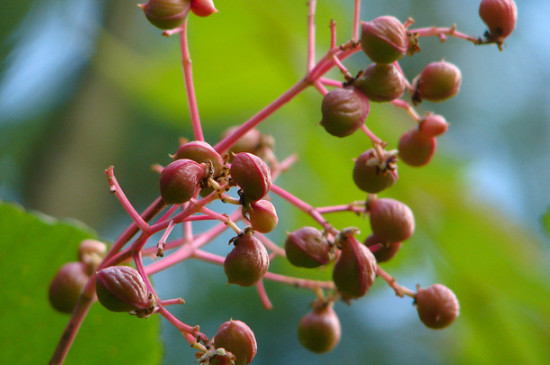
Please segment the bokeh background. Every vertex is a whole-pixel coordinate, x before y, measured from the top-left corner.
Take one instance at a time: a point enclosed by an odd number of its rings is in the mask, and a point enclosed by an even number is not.
[[[223,269],[189,261],[154,277],[161,297],[184,297],[188,303],[175,311],[179,318],[211,335],[229,316],[247,322],[255,331],[260,350],[254,364],[335,364],[345,359],[348,364],[550,364],[550,253],[542,218],[550,203],[550,108],[550,72],[546,66],[550,48],[545,32],[550,3],[540,0],[522,0],[519,4],[518,26],[500,53],[495,46],[476,46],[453,38],[442,44],[436,39],[422,39],[422,52],[400,62],[410,80],[429,62],[445,59],[459,66],[464,76],[461,91],[454,99],[440,104],[425,102],[417,110],[441,112],[452,125],[447,134],[438,140],[438,150],[431,164],[420,169],[400,166],[400,181],[382,196],[403,200],[416,213],[417,231],[395,260],[383,266],[404,285],[412,287],[440,282],[454,289],[461,303],[461,316],[451,328],[432,332],[421,325],[410,299],[400,299],[381,281],[366,296],[350,305],[336,304],[343,331],[341,344],[329,354],[313,355],[298,345],[295,334],[298,321],[307,312],[312,293],[272,283],[265,283],[275,309],[266,313],[253,290],[225,285]],[[55,217],[80,220],[105,241],[113,241],[130,221],[108,190],[103,170],[111,164],[129,199],[141,210],[157,196],[157,176],[149,167],[155,163],[167,164],[181,137],[192,137],[179,58],[178,37],[164,38],[157,29],[149,25],[134,1],[50,0],[1,1],[0,48],[0,199]],[[269,1],[217,0],[219,13],[207,19],[191,16],[189,30],[197,96],[206,140],[215,144],[223,130],[246,120],[305,75],[307,2],[284,0]],[[370,146],[360,133],[341,140],[330,136],[319,127],[321,95],[311,88],[266,120],[258,129],[275,137],[277,157],[298,153],[299,162],[277,182],[314,206],[346,203],[364,198],[351,179],[352,159]],[[412,16],[417,26],[449,26],[455,22],[461,31],[480,36],[486,29],[477,14],[479,0],[363,1],[362,20],[390,13],[402,20]],[[329,20],[337,21],[339,43],[350,39],[352,1],[318,0],[317,57],[321,57],[329,44]],[[404,112],[387,105],[373,104],[367,124],[394,149],[400,134],[413,126]],[[162,364],[192,364],[194,354],[174,328],[162,322],[160,328],[163,350],[156,361]],[[282,245],[286,232],[314,222],[284,202],[275,199],[281,224],[269,237]],[[330,216],[335,227],[359,226],[363,238],[369,234],[368,220],[348,214]],[[330,278],[330,269],[312,273],[275,261],[271,270],[318,278]],[[359,53],[345,62],[352,73],[366,67],[369,61]],[[229,234],[212,244],[212,252],[227,254]],[[43,363],[50,354],[46,347],[28,358]],[[98,363],[94,355],[68,363]],[[48,309],[45,313],[61,323],[68,320]],[[3,258],[12,242],[0,241]],[[37,282],[45,289],[51,275],[46,275]],[[4,290],[17,291],[8,280]]]

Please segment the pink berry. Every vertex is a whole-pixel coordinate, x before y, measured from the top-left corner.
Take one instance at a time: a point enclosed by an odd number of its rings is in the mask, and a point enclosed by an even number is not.
[[[223,158],[219,154],[211,145],[203,141],[192,141],[180,146],[180,147],[174,156],[174,160],[185,159],[193,160],[198,163],[212,164],[214,177],[221,174],[224,164]]]
[[[353,85],[371,101],[378,102],[386,102],[391,101],[400,97],[403,95],[405,88],[405,79],[393,64],[370,64],[365,70],[360,77],[355,80]]]
[[[447,131],[448,124],[443,116],[431,113],[426,116],[420,121],[419,129],[419,133],[427,137],[435,137],[439,136],[443,134]]]
[[[375,194],[384,190],[394,185],[398,178],[398,177],[395,165],[396,156],[385,151],[381,162],[379,159],[374,149],[371,148],[360,155],[355,161],[353,172],[353,179],[358,188],[366,192]]]
[[[235,155],[230,170],[231,177],[235,183],[241,187],[243,196],[246,200],[250,202],[259,200],[267,194],[271,187],[271,172],[267,164],[259,157],[250,153],[243,152]]]
[[[330,351],[336,347],[340,340],[341,334],[341,326],[338,317],[332,307],[332,304],[326,303],[323,305],[319,305],[301,319],[298,325],[298,338],[300,343],[309,350],[316,353],[325,353]]]
[[[370,222],[373,234],[381,240],[386,243],[402,242],[410,238],[414,232],[415,222],[413,214],[409,207],[400,201],[388,198],[379,198],[369,202],[368,206]]]
[[[272,231],[277,225],[278,221],[278,217],[275,208],[271,202],[263,199],[258,201],[250,203],[250,209],[246,209],[243,205],[243,213],[248,214],[251,226],[256,231],[262,233],[267,233]]]
[[[160,193],[163,199],[166,204],[181,204],[186,202],[195,196],[200,189],[201,181],[207,177],[207,171],[205,165],[196,162],[188,159],[180,159],[171,163],[163,169],[159,180]]]
[[[361,47],[365,54],[374,62],[382,64],[387,64],[398,60],[405,55],[409,46],[409,41],[406,29],[403,25],[397,18],[390,16],[381,16],[369,22],[362,22]]]
[[[364,244],[372,250],[377,262],[377,263],[381,263],[386,262],[392,259],[397,253],[402,246],[402,242],[386,243],[380,239],[376,235],[372,234],[367,237]],[[374,250],[373,246],[376,246],[376,249]]]
[[[51,283],[49,289],[49,300],[51,305],[58,311],[64,313],[72,313],[83,289],[89,279],[87,269],[85,264],[81,262],[70,262],[65,264],[58,270]]]
[[[191,10],[194,14],[198,16],[205,17],[213,14],[219,11],[216,9],[212,0],[191,0]]]
[[[479,9],[479,14],[482,19],[489,28],[489,38],[501,44],[505,38],[509,36],[515,28],[517,19],[517,8],[515,2],[512,0],[482,0]]]
[[[95,269],[104,257],[107,250],[107,246],[102,242],[92,239],[86,239],[81,242],[79,246],[78,254],[78,258],[80,262],[84,263],[87,267],[95,271]]]
[[[150,0],[145,4],[139,5],[144,11],[147,18],[152,24],[161,29],[172,29],[181,26],[191,7],[191,0]]]
[[[428,164],[431,160],[434,154],[436,147],[436,142],[435,138],[427,136],[421,132],[417,127],[408,131],[400,137],[398,146],[399,152],[399,159],[408,165],[418,167]]]
[[[264,246],[256,237],[249,233],[242,233],[232,242],[235,246],[231,252],[226,257],[224,263],[224,268],[229,284],[235,284],[246,287],[254,285],[264,276],[268,269],[269,265],[269,256],[267,251]]]
[[[323,97],[321,109],[322,115],[322,119],[320,123],[325,129],[330,134],[337,137],[344,137],[351,134],[361,127],[368,115],[370,108],[368,99],[362,94],[352,87],[333,89]]]
[[[434,329],[438,329],[446,327],[452,323],[456,319],[459,314],[459,303],[454,293],[448,288],[441,284],[435,284],[425,289],[418,288],[415,298],[415,304],[421,321],[428,327]]]
[[[305,226],[293,232],[287,233],[287,238],[285,242],[285,250],[287,258],[292,265],[300,267],[312,268],[327,264],[330,259],[330,247],[327,238],[317,228]]]
[[[438,102],[446,100],[457,94],[459,90],[461,82],[461,72],[457,66],[445,61],[440,61],[428,64],[417,77],[413,82],[414,91],[413,98],[413,103],[417,104],[424,99],[434,102]]]
[[[234,365],[243,365],[251,363],[257,352],[257,343],[253,332],[248,325],[241,321],[237,320],[230,320],[221,325],[213,339],[214,346],[217,348],[222,348],[230,352],[236,356]]]

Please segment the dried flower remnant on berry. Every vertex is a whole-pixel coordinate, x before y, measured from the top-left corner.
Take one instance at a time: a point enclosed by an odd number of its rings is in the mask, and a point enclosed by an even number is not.
[[[503,42],[512,32],[515,28],[517,19],[517,8],[515,2],[512,0],[482,0],[479,9],[479,15],[488,27],[487,37],[490,41],[494,41],[500,46]]]
[[[353,172],[353,179],[358,188],[368,193],[376,194],[394,185],[398,178],[396,167],[396,156],[390,152],[384,151],[381,160],[375,150],[371,148],[360,155],[355,161]]]

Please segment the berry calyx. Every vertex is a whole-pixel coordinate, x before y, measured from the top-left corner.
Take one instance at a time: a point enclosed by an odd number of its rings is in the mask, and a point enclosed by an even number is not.
[[[510,35],[515,28],[517,19],[517,8],[515,2],[512,0],[482,0],[479,9],[479,14],[481,18],[489,28],[487,36],[488,39],[495,42],[500,46],[506,37]]]
[[[152,294],[148,292],[146,285],[136,269],[126,266],[113,266],[102,269],[98,272],[96,278],[96,292],[99,302],[108,309],[115,312],[130,312],[140,317],[146,317],[152,313],[155,307],[156,302]]]
[[[406,240],[411,237],[414,232],[415,222],[413,214],[410,208],[403,203],[393,199],[387,198],[372,199],[368,203],[368,208],[371,228],[374,235],[383,242],[388,243],[401,242]]]
[[[226,257],[224,263],[224,270],[228,280],[228,284],[235,284],[246,287],[254,285],[264,276],[268,269],[269,265],[269,256],[267,251],[263,244],[253,234],[246,232],[239,235],[233,240],[234,248]]]
[[[361,47],[365,54],[374,62],[382,64],[387,64],[398,60],[405,55],[409,46],[409,41],[406,29],[398,19],[392,16],[381,16],[369,22],[362,22]]]
[[[278,217],[275,208],[271,202],[267,200],[262,199],[257,201],[250,204],[250,208],[243,207],[243,214],[248,215],[250,223],[253,229],[258,232],[263,233],[267,233],[272,231],[277,225],[278,221]]]
[[[291,264],[295,266],[309,268],[314,268],[328,263],[330,259],[330,246],[328,241],[321,231],[313,227],[305,226],[293,232],[287,233],[287,238],[285,242],[285,250],[287,258]]]
[[[207,171],[206,166],[189,159],[179,159],[166,166],[162,171],[159,182],[160,194],[166,204],[181,204],[186,202],[195,196],[200,189],[201,181],[207,177]]]
[[[230,320],[221,325],[213,339],[213,344],[217,349],[222,348],[230,352],[235,355],[235,365],[243,365],[251,363],[257,352],[257,343],[253,332],[248,325],[241,321],[237,320]]]
[[[371,148],[360,155],[355,161],[353,172],[353,179],[358,188],[368,193],[376,194],[394,185],[398,178],[396,167],[396,157],[394,154],[384,151],[382,159],[380,159],[375,150]]]
[[[81,293],[89,278],[87,266],[81,262],[70,262],[63,265],[58,271],[54,277],[49,287],[49,301],[53,308],[62,313],[72,313]]]
[[[271,187],[271,172],[267,164],[259,157],[250,153],[243,152],[235,155],[230,170],[231,177],[235,183],[241,187],[243,197],[247,202],[251,202],[259,200],[267,194]]]
[[[419,317],[426,326],[433,329],[438,329],[446,327],[452,323],[456,319],[459,314],[459,303],[454,293],[447,287],[441,284],[435,284],[425,289],[418,287],[414,303],[417,309]]]
[[[330,351],[336,347],[340,340],[341,334],[341,327],[339,319],[332,307],[332,303],[314,303],[314,307],[312,311],[303,317],[298,324],[298,340],[304,347],[313,352],[318,353],[325,353]]]
[[[352,87],[334,89],[327,93],[323,98],[321,107],[322,119],[320,123],[329,134],[338,137],[344,137],[351,134],[361,127],[368,115],[370,108],[368,99],[361,93]]]
[[[386,102],[391,101],[400,97],[403,95],[405,88],[405,80],[401,74],[394,65],[390,63],[391,64],[372,64],[367,67],[361,75],[352,84],[371,101],[378,102]]]
[[[172,29],[181,25],[185,19],[191,7],[191,0],[150,0],[145,4],[138,5],[144,10],[146,16],[150,23],[161,29]]]
[[[457,94],[459,90],[462,78],[460,69],[453,64],[442,60],[443,61],[433,62],[427,65],[417,77],[413,81],[414,92],[412,98],[414,104],[418,104],[424,99],[434,102],[438,102],[446,100]]]
[[[213,171],[213,176],[216,177],[221,174],[224,164],[223,158],[219,154],[211,145],[203,141],[191,141],[179,147],[178,150],[174,156],[174,160],[185,159],[193,160],[198,163],[211,164]]]
[[[341,253],[333,268],[333,280],[344,301],[348,301],[351,299],[356,299],[365,295],[372,285],[375,279],[377,265],[376,260],[370,250],[353,236],[358,230],[354,228],[343,229],[337,238],[337,244],[341,249]]]
[[[408,165],[418,167],[428,164],[431,160],[434,154],[436,147],[436,142],[435,138],[428,136],[424,133],[421,132],[419,128],[415,128],[408,131],[402,135],[398,143],[399,159]]]

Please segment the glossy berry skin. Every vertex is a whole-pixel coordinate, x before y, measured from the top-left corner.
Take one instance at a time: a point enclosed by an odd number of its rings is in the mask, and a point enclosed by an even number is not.
[[[251,363],[257,352],[257,343],[253,332],[248,325],[241,321],[237,320],[230,320],[221,325],[213,339],[214,346],[217,348],[223,348],[236,356],[235,365],[243,365]]]
[[[113,266],[102,269],[98,272],[96,278],[96,292],[98,299],[103,306],[108,309],[115,312],[134,312],[139,316],[145,316],[151,313],[154,308],[155,303],[146,286],[143,280],[136,269],[126,266]]]
[[[409,41],[406,29],[403,25],[397,18],[390,16],[381,16],[369,22],[362,22],[361,43],[362,50],[370,59],[376,63],[383,64],[391,63],[400,59],[405,55],[409,46]]]
[[[393,64],[375,64],[373,63],[367,67],[360,77],[355,80],[353,85],[371,101],[378,102],[386,102],[391,101],[400,97],[403,95],[405,88],[405,82],[402,75]]]
[[[223,158],[219,154],[211,145],[203,141],[192,141],[180,146],[180,147],[174,156],[174,160],[185,159],[193,160],[198,163],[211,163],[214,170],[213,174],[215,177],[221,174],[224,163]]]
[[[371,148],[360,155],[355,161],[353,172],[353,179],[358,188],[368,193],[376,194],[394,185],[398,178],[397,172],[394,168],[394,163],[386,163],[395,160],[394,156],[384,151],[383,161],[382,165],[386,165],[381,168],[379,159],[374,149]]]
[[[213,14],[219,11],[216,9],[212,0],[191,0],[191,10],[194,14],[198,16],[205,17]]]
[[[359,242],[352,235],[342,235],[338,241],[341,248],[341,254],[334,266],[333,271],[333,280],[344,301],[348,301],[351,299],[356,299],[365,295],[372,285],[375,279],[377,265],[375,257],[367,247]]]
[[[298,325],[298,340],[304,347],[313,352],[318,353],[325,353],[330,351],[336,347],[340,340],[341,334],[341,327],[339,319],[331,305],[328,304],[323,307],[316,308],[301,319]]]
[[[423,118],[420,122],[419,127],[419,133],[427,137],[435,137],[439,136],[443,134],[447,131],[448,124],[443,116],[434,114],[429,114]]]
[[[287,238],[285,242],[285,250],[287,258],[292,265],[307,268],[314,268],[328,263],[330,259],[329,255],[330,251],[330,247],[328,241],[321,231],[313,227],[305,226],[293,232],[287,233]]]
[[[267,194],[271,187],[271,172],[267,164],[259,157],[250,153],[243,152],[235,155],[230,170],[231,177],[235,183],[241,187],[243,198],[249,202],[257,201],[264,197]]]
[[[340,88],[333,89],[323,97],[321,108],[322,116],[321,124],[329,134],[338,137],[344,137],[351,134],[361,127],[368,115],[370,109],[370,105],[367,98],[353,87]]]
[[[145,4],[141,4],[140,6],[144,11],[147,18],[152,24],[161,29],[172,29],[181,26],[191,7],[191,0],[150,0]]]
[[[410,238],[414,232],[415,222],[413,214],[409,207],[403,203],[393,199],[387,198],[378,198],[368,203],[370,223],[373,234],[379,238],[382,242],[391,243],[404,241]]]
[[[398,143],[399,159],[408,165],[416,167],[424,166],[430,162],[435,152],[436,146],[437,144],[435,138],[427,136],[421,132],[417,127],[408,131],[402,135]]]
[[[261,132],[256,129],[252,129],[247,132],[239,139],[236,141],[230,149],[230,152],[237,154],[243,152],[247,152],[255,154],[260,149],[262,142],[262,136]],[[237,126],[228,128],[220,137],[224,138],[236,131],[240,127]]]
[[[250,204],[250,209],[246,210],[250,219],[250,223],[253,229],[258,232],[263,233],[267,233],[272,231],[277,225],[278,221],[278,217],[275,208],[271,202],[263,199],[257,201]],[[243,206],[243,212],[245,209]]]
[[[86,265],[81,262],[70,262],[65,264],[58,270],[51,283],[49,289],[49,300],[51,305],[58,311],[64,313],[72,313],[81,293],[89,278]]]
[[[371,233],[367,238],[364,243],[369,249],[374,250],[373,253],[376,259],[377,263],[381,263],[389,261],[394,257],[402,246],[402,242],[396,242],[388,244],[384,242],[375,235]],[[377,245],[376,249],[372,248]]]
[[[414,91],[412,99],[415,105],[425,99],[434,102],[440,102],[449,99],[458,93],[461,82],[461,72],[458,67],[451,63],[444,61],[439,61],[428,64],[417,77],[413,82]]]
[[[426,326],[433,329],[440,329],[448,326],[456,319],[459,314],[459,303],[454,293],[448,288],[441,284],[435,284],[425,289],[418,288],[415,298],[415,303],[419,317]]]
[[[235,284],[246,287],[254,285],[264,276],[268,269],[269,265],[269,256],[267,251],[262,243],[256,237],[249,233],[244,233],[236,237],[233,243],[235,246],[231,252],[226,256],[224,263],[224,270],[228,280],[228,284]]]
[[[166,204],[181,204],[186,202],[196,195],[200,188],[201,181],[207,177],[207,171],[205,165],[196,162],[188,159],[180,159],[171,163],[164,168],[161,174],[159,184],[161,196]]]
[[[517,8],[515,2],[512,0],[482,0],[479,9],[479,14],[481,18],[489,28],[489,38],[490,38],[498,43],[502,43],[504,39],[510,35],[515,28],[517,19]]]

